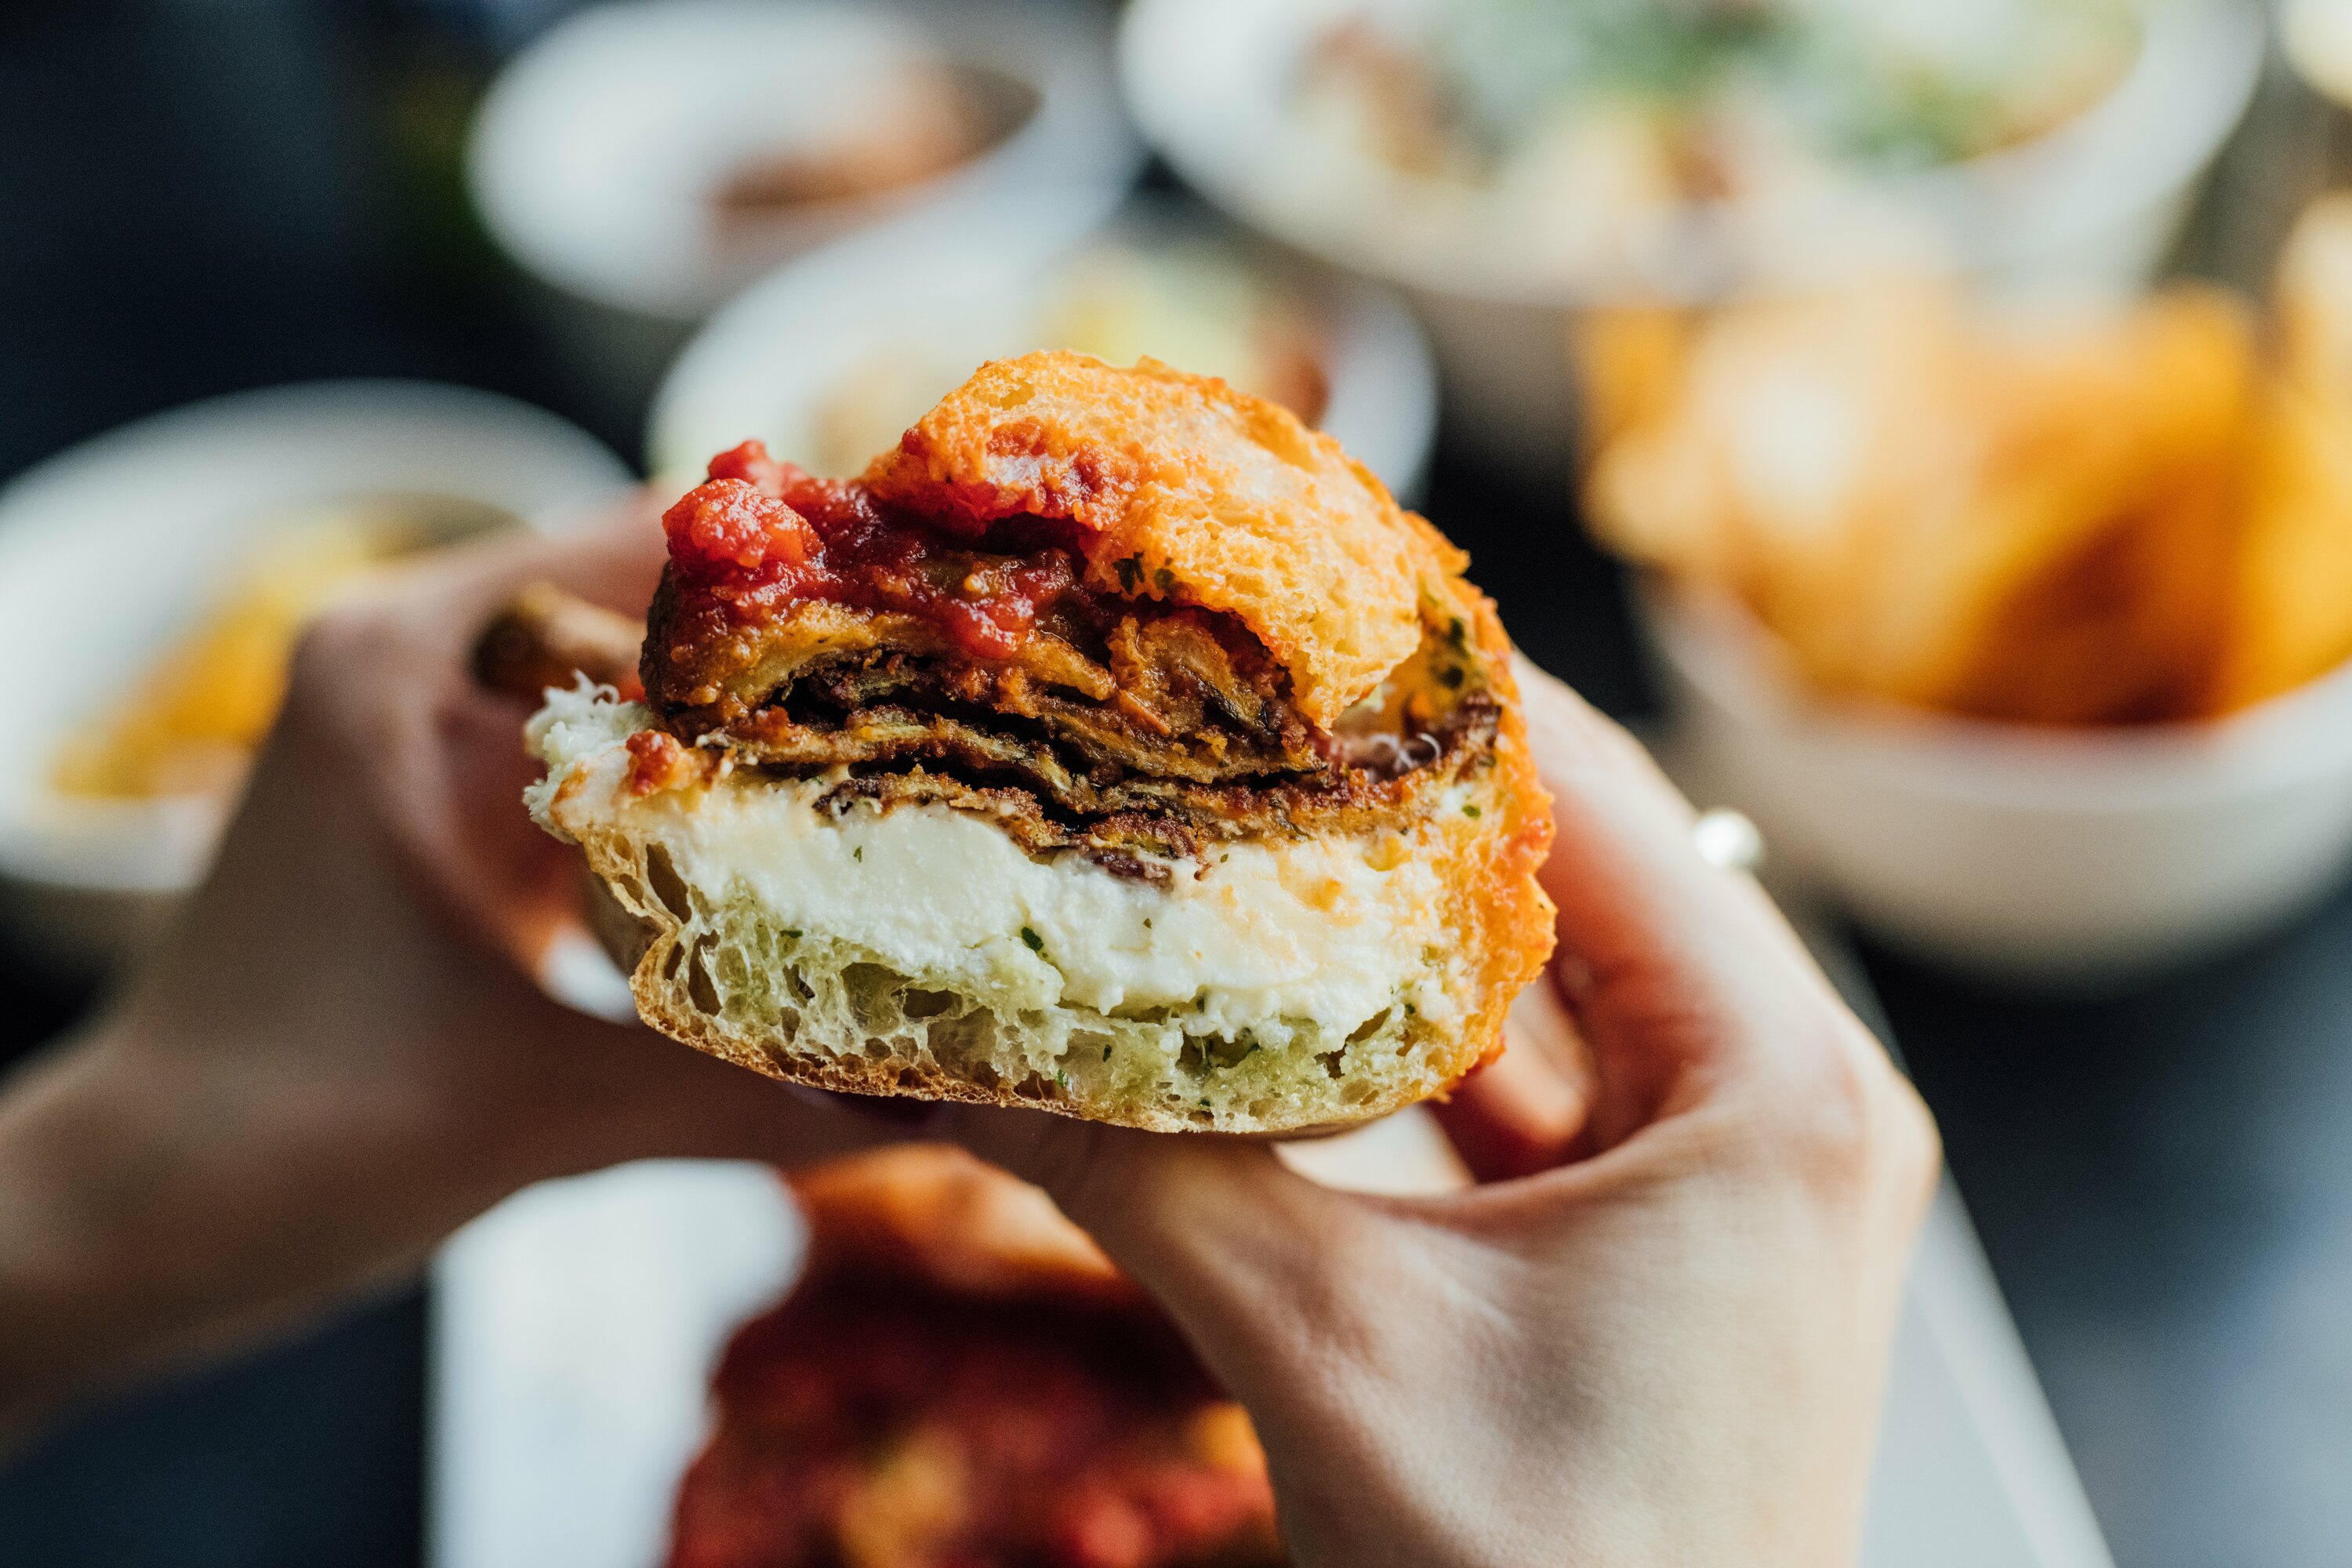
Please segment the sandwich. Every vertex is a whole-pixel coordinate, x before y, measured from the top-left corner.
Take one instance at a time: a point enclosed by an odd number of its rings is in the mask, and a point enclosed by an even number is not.
[[[1462,576],[1466,559],[1336,446],[1279,406],[1150,361],[1120,369],[1078,354],[1040,353],[983,365],[854,480],[813,478],[748,443],[722,455],[664,518],[670,556],[647,618],[637,701],[585,682],[550,691],[527,736],[547,772],[527,804],[544,828],[580,846],[631,933],[624,954],[642,1017],[673,1037],[776,1077],[831,1089],[1024,1106],[1149,1130],[1287,1132],[1353,1123],[1438,1094],[1498,1048],[1506,1008],[1550,952],[1552,909],[1535,881],[1551,831],[1495,609]]]
[[[888,1149],[795,1175],[791,1184],[808,1228],[807,1265],[788,1296],[736,1332],[714,1376],[710,1437],[680,1482],[667,1568],[992,1568],[1017,1563],[1065,1568],[1278,1568],[1285,1561],[1265,1457],[1245,1413],[1218,1389],[1173,1327],[1038,1191],[942,1145]]]

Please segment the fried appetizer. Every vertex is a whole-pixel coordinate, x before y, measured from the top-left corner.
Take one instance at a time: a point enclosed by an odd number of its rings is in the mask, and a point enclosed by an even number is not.
[[[1223,1397],[1171,1325],[1037,1190],[946,1148],[908,1146],[797,1175],[793,1184],[810,1229],[808,1268],[787,1300],[739,1331],[716,1373],[714,1432],[678,1491],[668,1568],[1277,1568],[1284,1561],[1265,1459],[1244,1411]]]
[[[1550,821],[1529,761],[1504,636],[1491,605],[1459,576],[1465,558],[1329,441],[1276,405],[1147,361],[1131,370],[1057,353],[984,365],[855,480],[816,479],[745,444],[666,515],[671,558],[648,617],[641,705],[582,689],[554,693],[530,731],[549,774],[530,798],[540,822],[575,843],[646,937],[632,983],[644,1018],[683,1041],[776,1076],[828,1089],[1038,1106],[1143,1129],[1277,1131],[1358,1121],[1440,1092],[1496,1048],[1505,1008],[1550,951],[1550,907],[1535,883]]]

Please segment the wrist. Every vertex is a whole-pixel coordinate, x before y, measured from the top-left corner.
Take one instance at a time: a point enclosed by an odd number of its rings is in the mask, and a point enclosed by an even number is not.
[[[379,1277],[422,1254],[441,1231],[417,1226],[415,1185],[429,1185],[435,1163],[385,1121],[357,1128],[261,1062],[159,1032],[134,1005],[24,1068],[0,1101],[0,1445],[25,1435],[61,1405],[99,1388],[238,1344],[318,1299]]]

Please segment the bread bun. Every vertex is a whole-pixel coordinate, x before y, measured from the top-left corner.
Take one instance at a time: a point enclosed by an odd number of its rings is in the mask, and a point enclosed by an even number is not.
[[[831,1089],[1034,1107],[1152,1131],[1293,1131],[1363,1121],[1439,1093],[1498,1047],[1505,1010],[1550,952],[1551,909],[1534,879],[1549,840],[1549,803],[1532,773],[1503,629],[1451,548],[1334,447],[1273,405],[1153,364],[1120,371],[1076,355],[1035,355],[983,368],[856,483],[815,480],[740,448],[669,514],[674,563],[652,614],[642,704],[583,686],[551,693],[530,736],[549,773],[529,798],[541,824],[579,846],[643,941],[631,982],[644,1019],[685,1042],[768,1074]],[[988,584],[1027,583],[1018,636],[990,640],[963,628],[974,606],[1011,625]]]

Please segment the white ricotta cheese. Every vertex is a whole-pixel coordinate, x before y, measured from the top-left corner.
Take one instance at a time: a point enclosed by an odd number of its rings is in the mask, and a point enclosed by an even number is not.
[[[1163,887],[1112,875],[1076,854],[1036,860],[986,819],[935,805],[856,806],[838,816],[814,805],[831,783],[726,776],[707,786],[634,795],[626,785],[625,736],[651,721],[646,710],[583,689],[554,695],[531,726],[531,743],[551,772],[530,797],[539,819],[571,835],[608,826],[662,842],[685,881],[713,901],[753,896],[781,925],[851,942],[906,975],[999,993],[1013,1007],[1069,1004],[1099,1011],[1174,1008],[1188,1033],[1226,1035],[1275,1019],[1309,1020],[1344,1034],[1405,997],[1425,1011],[1451,1011],[1443,986],[1427,983],[1426,952],[1441,942],[1442,888],[1428,858],[1353,837],[1236,843],[1170,866],[1172,880]]]

